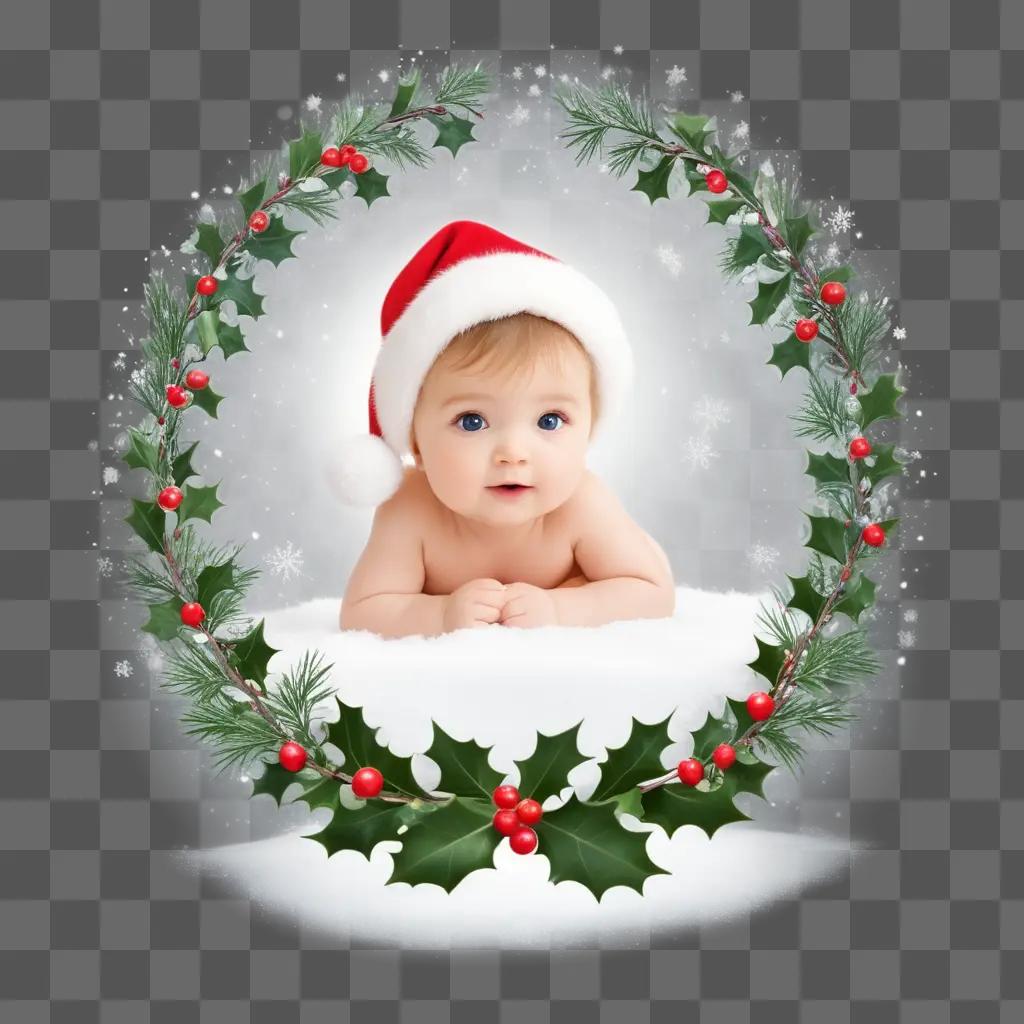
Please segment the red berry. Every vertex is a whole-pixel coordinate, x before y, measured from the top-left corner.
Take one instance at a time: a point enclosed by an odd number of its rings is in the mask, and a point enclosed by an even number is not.
[[[794,329],[794,333],[799,340],[806,343],[811,341],[818,333],[818,323],[812,319],[802,318],[796,322]]]
[[[350,157],[349,166],[352,171],[357,174],[363,173],[369,166],[369,160],[364,154],[357,152]]]
[[[373,767],[364,767],[355,773],[352,782],[352,789],[355,796],[362,798],[373,797],[379,794],[383,786],[383,777],[380,771]]]
[[[159,416],[157,421],[159,425],[164,425],[165,423],[165,419],[163,416]]]
[[[284,769],[290,772],[297,772],[305,766],[307,759],[307,752],[301,745],[294,741],[288,741],[279,749],[279,762]]]
[[[723,743],[716,748],[712,755],[712,759],[716,766],[723,772],[729,768],[736,760],[736,750],[732,745]]]
[[[504,808],[509,808],[513,809],[517,806],[521,799],[519,792],[513,785],[499,785],[493,792],[492,797],[496,806]]]
[[[845,565],[841,572],[840,576],[840,580],[844,582],[850,578],[851,572],[850,568]]]
[[[852,381],[850,385],[850,392],[853,396],[857,394],[857,385],[856,381]]]
[[[775,703],[773,698],[765,692],[756,692],[747,697],[746,704],[748,712],[755,721],[762,721],[768,718],[773,712]]]
[[[194,391],[204,389],[207,385],[210,377],[204,372],[197,369],[193,369],[188,372],[185,379],[187,386]]]
[[[722,171],[715,169],[708,172],[705,177],[705,181],[709,191],[716,194],[725,191],[728,186],[727,178]]]
[[[870,455],[872,451],[872,447],[869,441],[863,436],[859,436],[852,439],[849,446],[849,450],[850,456],[854,459],[859,459]]]
[[[179,385],[168,385],[166,388],[166,396],[168,404],[176,408],[180,408],[186,405],[189,399],[189,392],[184,388]]]
[[[321,163],[327,166],[336,167],[341,165],[339,150],[335,147],[329,147],[321,154]]]
[[[524,855],[532,852],[537,846],[537,836],[533,829],[526,826],[522,826],[510,836],[510,845],[515,853]]]
[[[700,760],[696,758],[690,758],[679,761],[677,768],[677,775],[681,781],[691,786],[696,786],[704,777],[705,768]]]
[[[181,611],[181,620],[183,624],[194,628],[199,626],[206,616],[205,611],[199,603],[195,602],[183,604]]]
[[[356,147],[349,144],[345,144],[340,149],[340,165],[343,166],[350,162],[351,157],[357,153]]]
[[[269,224],[269,217],[263,210],[257,210],[248,218],[248,225],[254,232],[259,233],[265,231]]]
[[[877,524],[869,524],[862,530],[862,536],[865,543],[874,547],[879,547],[885,542],[885,532],[882,527]]]
[[[176,358],[172,358],[171,363],[172,367],[176,369],[180,368],[180,361]]]
[[[164,511],[174,511],[181,503],[183,499],[183,492],[177,487],[172,485],[164,488],[160,491],[157,497],[157,503]]]
[[[493,817],[492,822],[495,829],[504,836],[510,836],[519,829],[522,825],[514,809],[503,808],[496,811]]]
[[[519,802],[516,807],[515,811],[520,822],[526,825],[533,825],[542,818],[543,811],[540,803],[530,798],[526,798]]]
[[[820,294],[822,301],[831,305],[837,305],[843,302],[846,296],[846,290],[842,283],[837,281],[829,281],[822,286]]]
[[[206,275],[199,278],[196,284],[196,292],[202,295],[207,296],[213,295],[218,290],[218,282],[216,278],[211,275]]]

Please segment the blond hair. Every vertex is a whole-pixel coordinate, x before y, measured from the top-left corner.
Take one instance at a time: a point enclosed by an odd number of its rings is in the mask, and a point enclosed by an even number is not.
[[[535,364],[538,359],[545,359],[550,368],[559,369],[561,356],[571,347],[578,349],[588,361],[592,435],[600,413],[600,399],[596,369],[592,357],[572,332],[550,319],[527,312],[521,312],[499,319],[480,322],[459,333],[445,347],[435,360],[427,375],[440,365],[455,370],[470,370],[482,365],[484,372],[502,373],[509,369],[515,377]],[[412,426],[410,426],[410,450],[416,451]]]

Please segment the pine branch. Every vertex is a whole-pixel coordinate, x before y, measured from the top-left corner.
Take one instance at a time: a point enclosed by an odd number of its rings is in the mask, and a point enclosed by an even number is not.
[[[797,687],[816,692],[829,692],[833,687],[849,685],[877,673],[881,666],[874,652],[869,645],[862,630],[855,628],[831,637],[825,637],[819,632],[805,650],[794,671],[792,678]]]
[[[180,640],[172,646],[165,669],[163,684],[170,691],[186,697],[200,705],[209,704],[217,699],[227,685],[222,668],[209,654],[209,645]]]
[[[804,632],[794,610],[786,605],[786,600],[777,587],[772,586],[772,592],[777,606],[762,606],[759,610],[757,618],[776,644],[784,649],[792,649],[800,635]]]
[[[809,390],[804,399],[804,404],[799,414],[788,418],[801,425],[794,431],[797,436],[810,436],[821,441],[845,440],[845,429],[848,419],[844,406],[845,399],[838,380],[833,380],[830,387],[817,373],[811,372],[809,376]]]
[[[312,719],[317,706],[334,693],[334,687],[328,683],[321,685],[321,680],[329,676],[332,665],[322,666],[318,663],[322,657],[318,651],[313,658],[307,650],[294,675],[285,673],[276,687],[268,693],[264,700],[265,704],[286,732],[308,749],[319,745],[312,735]]]
[[[369,136],[362,146],[362,151],[383,157],[404,170],[409,165],[422,168],[428,166],[431,161],[430,155],[418,140],[413,130],[406,123],[394,128],[379,131]]]
[[[221,753],[214,763],[221,775],[231,764],[238,764],[243,771],[268,751],[278,749],[283,739],[264,718],[250,709],[247,703],[220,694],[212,699],[196,705],[181,718],[182,724],[192,727],[185,729],[186,734],[210,742]]]
[[[783,762],[789,770],[795,772],[805,753],[791,734],[799,730],[828,736],[838,727],[856,719],[857,715],[848,709],[852,701],[832,699],[815,700],[802,694],[794,694],[791,698],[779,705],[770,717],[760,724],[755,739],[755,745],[762,747]]]
[[[888,310],[888,298],[871,299],[867,292],[861,292],[857,300],[844,302],[835,311],[843,336],[846,353],[852,367],[858,371],[862,377],[867,375],[871,369],[879,364],[884,353],[882,345],[888,333],[890,314]]]
[[[331,189],[325,187],[322,191],[305,191],[298,188],[292,190],[278,201],[278,205],[292,209],[306,216],[320,227],[326,224],[328,220],[337,219],[338,215],[336,204],[338,193]]]
[[[481,70],[479,61],[473,68],[447,68],[435,92],[433,103],[437,105],[457,106],[479,115],[479,105],[476,101],[490,90],[492,82],[488,73]]]

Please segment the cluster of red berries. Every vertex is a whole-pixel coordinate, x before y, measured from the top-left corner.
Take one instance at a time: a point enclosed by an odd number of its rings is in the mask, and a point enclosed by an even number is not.
[[[492,821],[494,827],[502,836],[508,836],[511,848],[516,854],[528,854],[536,848],[538,841],[536,833],[530,826],[536,824],[543,814],[540,803],[530,798],[521,798],[517,788],[508,784],[497,786],[492,795],[494,804],[500,809],[495,812]]]
[[[210,378],[205,372],[194,368],[187,373],[185,380],[186,387],[179,384],[168,385],[165,390],[166,399],[169,405],[175,408],[181,408],[188,404],[192,396],[192,392],[203,389],[208,385]],[[178,359],[174,359],[171,364],[178,368]]]
[[[776,702],[768,693],[759,691],[747,696],[746,705],[750,717],[756,721],[762,721],[771,716]],[[705,778],[705,766],[698,758],[692,757],[680,761],[677,766],[676,773],[681,782],[694,787]],[[731,744],[721,743],[713,751],[711,760],[720,771],[725,772],[736,761],[736,750]]]
[[[828,281],[820,288],[820,299],[828,305],[837,306],[846,300],[846,290],[843,284],[837,281]],[[817,335],[819,330],[817,321],[809,318],[802,318],[797,320],[794,326],[794,333],[799,340],[806,343],[811,342]]]
[[[362,174],[369,166],[369,159],[353,146],[346,144],[340,148],[334,147],[327,148],[321,155],[321,163],[328,166],[337,168],[347,166],[356,174]]]
[[[384,779],[381,772],[373,766],[365,766],[354,774],[351,785],[353,793],[356,797],[364,799],[377,796],[382,791]],[[297,742],[290,740],[281,745],[278,757],[280,765],[289,772],[298,772],[306,765],[308,758],[307,751]]]

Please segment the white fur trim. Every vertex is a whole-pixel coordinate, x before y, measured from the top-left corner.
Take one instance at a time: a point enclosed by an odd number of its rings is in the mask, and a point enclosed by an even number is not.
[[[400,459],[380,437],[367,433],[342,439],[338,449],[329,455],[324,477],[335,496],[345,505],[366,506],[377,506],[393,495],[399,488],[404,472]]]
[[[373,372],[376,411],[385,441],[398,456],[408,453],[410,429],[420,386],[438,354],[455,335],[474,324],[526,311],[549,318],[575,334],[596,365],[602,410],[592,441],[616,418],[632,385],[634,368],[631,349],[615,305],[595,283],[565,262],[524,253],[495,253],[463,260],[437,276],[419,291],[382,341]]]

